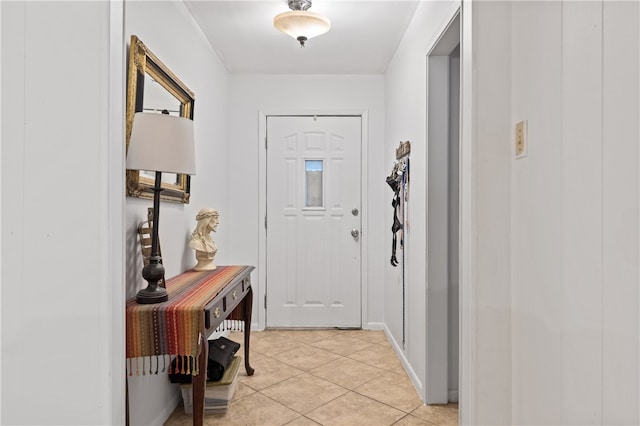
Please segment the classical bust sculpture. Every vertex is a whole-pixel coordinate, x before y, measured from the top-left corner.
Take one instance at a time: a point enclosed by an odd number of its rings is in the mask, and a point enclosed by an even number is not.
[[[219,213],[217,210],[209,208],[202,208],[196,216],[197,224],[195,230],[192,232],[191,239],[189,243],[189,247],[195,250],[195,256],[198,264],[192,269],[196,271],[214,270],[217,267],[212,263],[217,252],[217,248],[215,243],[210,234],[213,230],[215,233],[218,223]]]

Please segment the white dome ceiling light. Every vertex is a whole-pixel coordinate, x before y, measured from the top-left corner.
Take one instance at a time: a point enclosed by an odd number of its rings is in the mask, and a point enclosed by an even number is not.
[[[281,13],[275,16],[273,20],[273,24],[276,29],[294,38],[300,43],[301,47],[305,47],[305,42],[314,37],[324,34],[330,30],[330,20],[324,16],[319,14],[307,11],[312,5],[311,0],[288,0],[288,5],[291,11]]]

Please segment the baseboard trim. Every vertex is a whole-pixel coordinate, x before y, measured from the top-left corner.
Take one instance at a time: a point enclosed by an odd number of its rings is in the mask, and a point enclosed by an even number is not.
[[[383,329],[387,338],[399,359],[404,369],[417,392],[424,404],[424,391],[422,381],[418,377],[416,373],[408,361],[401,347],[395,339],[390,331],[384,323],[383,325]]]
[[[449,390],[448,393],[448,398],[449,402],[458,402],[458,391],[457,389],[455,390]]]
[[[377,331],[386,329],[385,328],[385,324],[380,322],[368,322],[363,328],[363,329],[368,330],[372,330]]]
[[[181,391],[179,386],[177,386],[175,391],[174,396],[156,418],[152,423],[152,425],[164,425],[171,415],[175,410],[178,406],[181,400],[182,396]]]

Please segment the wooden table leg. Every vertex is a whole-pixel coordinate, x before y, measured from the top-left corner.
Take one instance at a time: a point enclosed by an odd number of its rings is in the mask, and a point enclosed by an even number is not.
[[[208,355],[208,341],[202,334],[201,349],[198,357],[199,373],[198,375],[192,377],[193,421],[193,426],[203,426],[205,399],[205,393],[207,373]]]
[[[255,370],[250,365],[249,354],[250,336],[252,313],[252,306],[253,294],[252,289],[253,288],[249,287],[248,291],[242,302],[243,303],[244,337],[244,346],[245,368],[248,376],[252,376]]]

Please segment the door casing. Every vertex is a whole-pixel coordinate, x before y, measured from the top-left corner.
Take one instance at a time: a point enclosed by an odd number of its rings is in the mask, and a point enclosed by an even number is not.
[[[269,110],[259,111],[259,180],[260,184],[259,191],[259,249],[257,293],[254,298],[254,313],[257,313],[257,318],[254,317],[252,328],[257,323],[257,330],[266,329],[266,310],[265,297],[268,298],[266,283],[266,257],[267,237],[265,224],[267,196],[266,168],[267,164],[266,158],[267,116],[361,116],[361,135],[362,139],[361,154],[361,190],[364,197],[362,201],[361,212],[361,254],[360,273],[362,282],[361,301],[361,320],[362,328],[368,328],[368,274],[368,201],[365,194],[368,194],[368,165],[366,160],[368,156],[368,111],[360,109],[333,109],[301,110],[293,109],[291,110]]]
[[[457,188],[453,192],[449,185],[449,169],[454,165],[458,183],[461,172],[459,166],[460,151],[456,148],[457,158],[449,158],[451,141],[450,122],[452,115],[450,109],[450,77],[450,55],[461,43],[461,19],[459,10],[453,17],[427,55],[427,144],[428,148],[427,233],[427,290],[426,294],[427,320],[425,325],[427,364],[423,400],[428,404],[442,404],[452,400],[458,400],[458,386],[453,392],[449,393],[449,362],[459,363],[459,355],[454,360],[450,360],[448,340],[450,336],[449,327],[448,297],[451,290],[449,264],[453,259],[460,269],[460,245],[456,244],[457,252],[452,254],[449,250],[450,239],[449,228],[454,226],[458,231],[458,244],[460,239],[460,213],[451,219],[449,209],[450,197],[455,196],[459,202],[460,196]],[[458,129],[460,129],[460,112],[461,104],[458,100]],[[460,147],[459,130],[455,143]],[[460,313],[460,302],[458,298],[457,305]],[[438,166],[446,164],[445,170]],[[462,82],[457,81],[458,89]],[[453,219],[456,223],[449,223]],[[452,333],[459,337],[459,333]]]
[[[360,264],[362,240],[353,236],[354,229],[359,232],[362,226],[360,213],[362,202],[361,173],[362,125],[360,116],[267,116],[267,283],[268,303],[266,309],[266,323],[268,328],[293,327],[326,327],[361,328],[361,301],[362,281]],[[320,160],[322,165],[319,207],[307,207],[305,202],[306,160]]]

